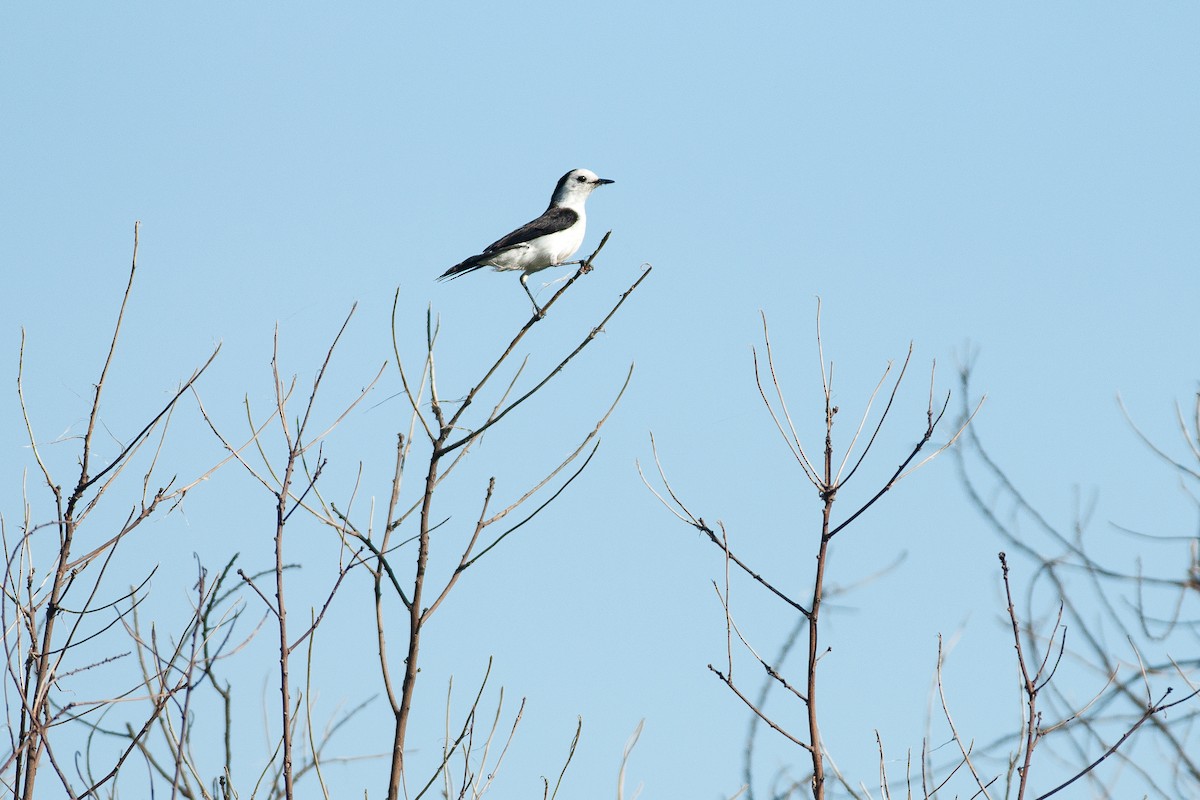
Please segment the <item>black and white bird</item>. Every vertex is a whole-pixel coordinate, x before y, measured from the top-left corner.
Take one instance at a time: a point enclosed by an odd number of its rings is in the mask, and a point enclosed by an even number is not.
[[[527,276],[540,270],[564,264],[580,247],[584,239],[586,222],[585,205],[587,198],[595,188],[615,181],[600,178],[588,169],[574,169],[563,176],[556,185],[549,206],[542,215],[491,244],[481,253],[468,258],[444,272],[438,280],[451,279],[484,267],[491,267],[498,271],[522,270],[520,281],[539,316],[542,312],[527,285]]]

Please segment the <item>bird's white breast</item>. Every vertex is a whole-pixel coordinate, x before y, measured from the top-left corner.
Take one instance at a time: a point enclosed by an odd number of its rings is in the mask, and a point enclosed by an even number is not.
[[[499,253],[487,262],[497,270],[522,270],[529,274],[561,263],[571,258],[581,246],[585,235],[585,218],[581,212],[578,222],[567,229],[537,238],[521,245]]]

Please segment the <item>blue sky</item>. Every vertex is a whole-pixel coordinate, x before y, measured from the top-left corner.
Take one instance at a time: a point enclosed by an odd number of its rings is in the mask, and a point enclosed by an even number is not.
[[[26,379],[39,438],[79,431],[128,268],[134,220],[141,220],[140,269],[105,421],[118,441],[220,342],[223,352],[200,388],[207,408],[236,429],[243,397],[269,403],[271,336],[278,323],[284,367],[308,381],[351,303],[360,304],[336,362],[326,413],[350,398],[391,355],[388,314],[398,286],[402,356],[419,361],[426,307],[441,315],[440,376],[451,395],[486,365],[529,308],[514,276],[479,273],[445,285],[433,277],[542,210],[557,177],[577,166],[617,180],[590,199],[588,248],[614,231],[597,267],[526,340],[532,373],[562,357],[649,263],[654,272],[576,365],[481,448],[456,496],[469,516],[488,474],[514,491],[567,452],[605,410],[632,362],[635,375],[589,472],[452,597],[427,644],[420,718],[435,731],[420,747],[431,757],[447,675],[465,688],[493,653],[495,682],[530,703],[501,784],[501,796],[538,791],[537,776],[556,774],[577,714],[585,737],[567,780],[573,796],[611,790],[623,741],[642,717],[648,722],[629,771],[651,797],[725,797],[737,790],[745,714],[704,666],[723,659],[723,623],[709,583],[721,573],[715,551],[664,512],[636,478],[653,430],[676,489],[707,519],[723,519],[743,549],[805,583],[819,504],[775,435],[754,389],[750,358],[766,314],[792,409],[815,447],[821,429],[814,314],[821,297],[825,356],[835,361],[845,437],[884,366],[915,343],[914,368],[895,425],[858,490],[865,493],[920,430],[930,362],[948,389],[966,353],[975,353],[975,391],[988,394],[977,431],[1047,513],[1068,524],[1077,490],[1099,497],[1098,522],[1187,533],[1191,505],[1130,432],[1113,400],[1119,392],[1150,437],[1174,447],[1173,404],[1194,394],[1200,204],[1200,11],[1190,4],[1062,3],[853,5],[668,3],[294,6],[220,3],[190,5],[7,7],[0,14],[0,257],[8,289],[0,299],[5,374],[15,374],[20,327],[26,328]],[[837,543],[833,580],[848,585],[908,553],[902,568],[841,601],[829,624],[828,708],[846,705],[826,735],[840,766],[872,785],[875,727],[892,751],[919,746],[937,636],[962,630],[961,725],[1004,726],[1015,704],[999,613],[995,538],[968,507],[949,459],[926,466]],[[269,556],[270,502],[245,473],[229,467],[150,533],[138,555],[163,564],[154,597],[179,605],[195,552],[212,564],[237,551],[260,567]],[[330,443],[330,493],[348,488],[361,460],[368,494],[385,497],[390,442],[407,421],[393,371]],[[321,643],[319,712],[377,692],[363,621],[367,592],[363,584],[342,595]],[[3,508],[10,529],[19,516],[21,471],[30,466],[14,395],[3,399]],[[292,550],[316,605],[333,543],[315,526],[298,534]],[[734,589],[747,624],[770,652],[790,623],[748,586]],[[181,463],[200,464],[220,450],[193,411],[173,424]],[[388,731],[386,704],[377,701],[339,750],[354,755]],[[240,665],[253,721],[271,662],[265,644]],[[341,792],[379,789],[382,766],[355,764],[330,771]],[[781,746],[764,756],[772,769],[797,757]]]

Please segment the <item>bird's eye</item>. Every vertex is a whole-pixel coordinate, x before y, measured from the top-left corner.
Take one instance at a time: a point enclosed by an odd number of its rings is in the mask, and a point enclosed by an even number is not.
[[[586,177],[582,175],[580,175],[576,177],[577,182],[584,182],[586,181]]]

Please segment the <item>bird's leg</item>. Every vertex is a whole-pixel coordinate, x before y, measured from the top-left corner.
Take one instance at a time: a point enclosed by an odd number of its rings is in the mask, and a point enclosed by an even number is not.
[[[539,307],[534,297],[527,284],[528,273],[522,272],[520,278],[520,282],[530,299],[534,309],[536,316],[540,318],[544,317],[544,312],[541,307]]]
[[[587,264],[586,260],[576,260],[574,261],[564,262],[558,266],[570,266],[577,265],[581,267],[581,273],[586,274],[590,272],[593,268],[593,267]]]

